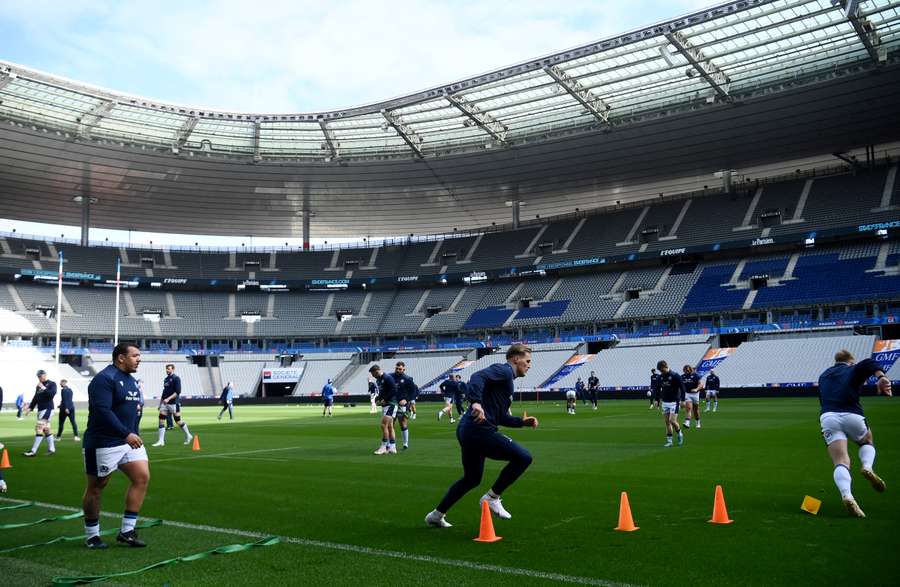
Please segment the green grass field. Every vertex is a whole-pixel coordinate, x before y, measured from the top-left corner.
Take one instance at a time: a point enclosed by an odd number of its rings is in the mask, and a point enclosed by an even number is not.
[[[120,585],[233,585],[280,584],[393,585],[410,582],[432,585],[533,585],[551,583],[665,585],[747,585],[896,584],[900,568],[894,546],[900,513],[893,496],[900,478],[900,404],[888,398],[868,398],[865,405],[878,450],[876,468],[889,485],[886,494],[876,494],[858,474],[858,460],[853,449],[854,493],[868,516],[864,521],[847,517],[831,478],[832,469],[818,431],[817,403],[812,399],[724,400],[718,413],[705,415],[702,430],[689,430],[684,447],[664,450],[661,417],[640,401],[605,402],[596,413],[581,406],[574,417],[553,403],[514,405],[540,418],[539,429],[507,431],[534,454],[533,465],[503,498],[514,519],[494,521],[500,543],[473,543],[479,524],[478,499],[494,479],[500,464],[489,462],[483,484],[448,513],[453,529],[427,529],[422,520],[461,472],[453,425],[435,420],[436,404],[422,404],[411,428],[411,450],[398,455],[374,456],[380,435],[368,407],[336,408],[336,417],[324,421],[315,407],[236,407],[236,421],[215,421],[216,408],[185,408],[185,418],[201,439],[201,452],[192,452],[178,431],[170,431],[164,448],[149,448],[152,479],[142,515],[172,522],[140,532],[149,548],[89,551],[76,541],[0,554],[0,585],[47,585],[54,576],[119,572],[228,544],[254,542],[256,534],[282,536],[281,544],[169,566],[115,581]],[[0,438],[10,450],[13,468],[4,472],[11,489],[4,497],[78,508],[84,483],[80,446],[67,434],[54,457],[22,458],[33,437],[33,416],[20,423],[7,409],[0,413]],[[82,532],[80,519],[0,531],[0,550]],[[103,530],[118,527],[126,481],[118,473],[105,493]],[[0,525],[65,514],[64,510],[35,506],[0,512]],[[715,484],[722,484],[733,525],[709,525]],[[620,491],[627,491],[639,532],[615,532]],[[824,501],[818,517],[803,513],[798,507],[806,493]],[[144,438],[155,442],[154,414],[144,418]]]

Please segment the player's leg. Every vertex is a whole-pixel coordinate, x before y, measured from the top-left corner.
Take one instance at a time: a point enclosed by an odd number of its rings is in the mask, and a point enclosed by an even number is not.
[[[483,439],[484,446],[483,451],[488,458],[508,461],[507,465],[501,470],[496,480],[489,491],[482,497],[482,501],[487,501],[492,512],[504,519],[512,518],[502,505],[501,496],[505,490],[521,476],[533,461],[531,454],[523,447],[508,437],[496,431]]]
[[[38,420],[35,426],[35,435],[32,447],[29,451],[22,454],[27,457],[32,457],[36,455],[41,443],[45,437],[44,424],[44,420]]]
[[[862,518],[866,516],[857,503],[852,493],[852,480],[850,472],[851,463],[847,447],[847,437],[843,427],[843,414],[829,412],[821,415],[820,419],[822,434],[827,446],[827,452],[834,466],[833,473],[833,480],[839,491],[845,507],[852,516]]]
[[[128,478],[130,482],[125,499],[125,509],[120,530],[117,541],[133,547],[142,547],[146,544],[138,538],[135,529],[139,512],[142,506],[150,479],[149,464],[146,458],[146,452],[142,449],[132,449],[128,452],[143,453],[143,461],[139,457],[135,460],[119,464],[119,468]]]
[[[61,440],[64,429],[66,418],[65,410],[61,409],[58,418],[58,424],[56,437]]]
[[[480,485],[483,476],[485,456],[477,443],[477,439],[472,439],[473,433],[469,432],[463,435],[457,434],[460,442],[463,470],[463,476],[451,485],[442,500],[435,509],[441,517],[447,513],[452,506],[456,503],[467,493]]]
[[[80,440],[79,435],[78,428],[75,416],[75,411],[71,410],[68,414],[73,431],[73,440],[78,441]]]
[[[217,416],[217,419],[220,420],[224,414],[227,408],[227,402],[222,408]]]
[[[693,403],[690,399],[686,399],[683,406],[685,413],[685,420],[683,425],[686,429],[691,427],[691,418],[693,411]]]
[[[174,415],[174,420],[177,425],[181,428],[185,435],[185,439],[184,444],[189,444],[193,438],[193,436],[190,432],[188,426],[186,422],[182,420],[180,411],[176,411]]]
[[[229,419],[232,420],[234,419],[233,412],[233,402],[228,402],[227,407],[228,407]]]
[[[713,412],[717,412],[719,394],[718,390],[717,390],[714,396],[713,401]]]
[[[699,393],[693,402],[692,400],[692,407],[694,419],[696,422],[696,428],[700,429],[701,427],[700,409],[699,398]]]
[[[380,447],[375,452],[375,454],[385,454],[388,452],[389,444],[389,433],[391,417],[386,414],[384,414],[380,422],[380,427],[382,439]]]
[[[327,409],[327,401],[323,401],[323,408],[322,417],[325,417]]]
[[[409,448],[409,418],[410,420],[409,414],[401,413],[399,419],[400,429],[401,427],[402,443],[403,441],[402,449],[405,450]]]
[[[663,418],[666,432],[666,442],[664,447],[669,447],[673,445],[673,431],[672,420],[669,413],[668,408],[664,408],[663,414]]]
[[[859,446],[859,450],[858,454],[861,462],[861,473],[870,483],[875,490],[879,492],[885,491],[886,485],[884,481],[874,472],[874,462],[876,455],[876,451],[873,442],[873,436],[871,431],[868,427],[865,418],[860,417],[865,428],[865,432],[861,434],[857,431],[855,435],[856,442]],[[857,422],[854,427],[861,428],[860,424]]]
[[[100,537],[100,528],[99,521],[101,506],[102,493],[109,480],[109,476],[99,477],[95,474],[88,473],[86,487],[82,503],[83,508],[86,543],[89,548],[107,548]],[[86,454],[85,460],[88,464],[92,458]],[[94,458],[94,471],[96,471],[96,462]],[[88,453],[96,452],[88,449]]]
[[[415,420],[417,416],[416,407],[416,401],[411,399],[410,403],[411,419]]]
[[[151,446],[165,446],[165,435],[167,423],[167,415],[168,409],[166,405],[160,406],[160,408],[158,415],[158,441]]]

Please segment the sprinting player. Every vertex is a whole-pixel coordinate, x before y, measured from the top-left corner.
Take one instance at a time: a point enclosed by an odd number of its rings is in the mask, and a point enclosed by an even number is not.
[[[591,374],[588,379],[588,393],[591,399],[592,404],[594,405],[594,409],[596,409],[596,400],[599,390],[599,380],[596,376],[594,371],[591,371]]]
[[[871,375],[877,376],[877,392],[892,397],[891,382],[877,363],[870,359],[865,359],[856,364],[853,356],[848,350],[839,350],[835,356],[835,365],[824,371],[818,380],[821,430],[834,466],[833,479],[840,492],[844,506],[852,516],[864,518],[865,514],[858,505],[851,490],[850,459],[848,449],[848,437],[859,446],[859,456],[861,463],[861,473],[878,493],[885,490],[885,482],[872,470],[876,454],[871,430],[868,426],[860,401],[860,389]]]
[[[61,440],[66,419],[70,420],[73,431],[73,440],[77,442],[80,441],[77,424],[75,418],[75,407],[73,399],[73,392],[67,385],[67,380],[63,379],[60,382],[60,403],[58,407],[60,411],[58,421],[58,431],[56,438]]]
[[[368,381],[368,390],[370,397],[370,413],[377,413],[376,399],[378,395],[378,387],[375,383],[373,379],[370,378]]]
[[[329,378],[322,390],[323,405],[323,412],[322,417],[326,417],[326,412],[328,417],[333,417],[333,407],[335,390],[332,384],[332,379]]]
[[[650,397],[650,404],[649,409],[653,409],[655,403],[655,407],[660,408],[659,393],[660,376],[655,368],[651,368],[650,384],[650,388],[647,395]]]
[[[680,401],[683,401],[685,393],[683,380],[678,374],[670,370],[666,362],[661,360],[656,365],[660,373],[658,398],[661,403],[666,432],[666,442],[663,447],[673,447],[673,432],[677,434],[677,442],[680,447],[683,443],[683,433],[677,419]]]
[[[174,374],[175,368],[174,364],[167,364],[165,368],[167,374],[164,379],[162,396],[159,409],[158,441],[151,446],[156,447],[165,446],[166,419],[169,415],[173,416],[174,422],[181,428],[185,435],[184,445],[189,444],[194,437],[190,432],[186,422],[182,421],[180,412],[179,401],[181,390],[181,382],[180,377]]]
[[[467,384],[462,379],[461,375],[457,373],[456,378],[457,386],[454,397],[454,402],[458,418],[462,417],[466,410],[464,406],[464,399],[467,393]]]
[[[439,388],[443,396],[445,404],[444,407],[439,410],[437,415],[439,422],[445,414],[449,416],[449,420],[451,424],[455,422],[453,415],[453,406],[455,397],[458,391],[458,385],[455,375],[450,374],[446,380],[440,384]]]
[[[368,370],[375,379],[379,389],[377,401],[382,407],[382,418],[380,423],[382,434],[381,446],[375,451],[375,455],[392,454],[397,454],[396,447],[394,423],[394,419],[397,415],[398,407],[398,391],[396,382],[392,374],[384,373],[379,365],[374,365]]]
[[[410,410],[418,394],[418,387],[414,382],[413,378],[405,374],[405,363],[402,361],[398,361],[395,366],[394,379],[398,388],[398,410],[397,421],[400,425],[403,442],[402,450],[408,450],[409,446],[409,430]]]
[[[444,517],[450,508],[466,494],[481,483],[486,457],[495,460],[508,461],[489,491],[479,501],[486,502],[493,513],[503,519],[510,519],[511,515],[504,507],[501,500],[502,493],[522,475],[532,462],[532,456],[527,450],[497,430],[500,425],[513,428],[529,427],[535,428],[539,425],[535,417],[521,418],[509,414],[514,391],[514,379],[525,375],[531,367],[531,348],[519,343],[510,346],[506,354],[506,362],[492,365],[475,373],[469,380],[467,398],[471,404],[457,427],[457,438],[461,447],[463,470],[463,476],[452,485],[436,508],[424,518],[427,525],[444,528],[452,526]]]
[[[720,380],[712,369],[708,374],[705,381],[706,396],[705,399],[705,412],[710,412],[710,401],[711,395],[713,400],[713,412],[717,411],[718,400],[720,385]]]
[[[113,363],[102,370],[93,378],[88,388],[89,402],[88,422],[84,437],[84,460],[87,481],[83,501],[86,547],[93,549],[103,549],[108,546],[101,539],[99,522],[102,494],[109,481],[111,473],[120,468],[130,482],[125,499],[125,509],[116,541],[132,547],[145,547],[145,543],[139,539],[135,528],[139,512],[145,497],[150,477],[147,453],[136,427],[141,392],[132,374],[137,371],[141,358],[139,347],[129,343],[120,343],[112,350]]]
[[[566,410],[568,415],[574,415],[577,402],[577,398],[580,394],[583,398],[584,390],[584,385],[579,376],[574,389],[570,389],[566,391]],[[581,394],[578,393],[579,387],[579,382],[581,385]]]
[[[17,396],[15,404],[17,409],[17,420],[23,420],[23,412],[25,405],[24,394],[20,394]]]
[[[684,425],[685,428],[690,428],[692,416],[696,421],[696,428],[701,429],[700,408],[700,392],[703,388],[701,379],[694,369],[691,365],[684,365],[683,370],[684,375],[682,377],[685,389],[685,409],[686,415]]]
[[[230,421],[234,419],[233,414],[233,382],[228,381],[220,396],[220,401],[223,406],[217,417],[219,421],[227,409]]]
[[[35,390],[35,394],[26,411],[26,415],[37,407],[37,422],[35,428],[35,437],[32,448],[23,454],[27,457],[34,457],[37,453],[39,446],[45,437],[48,443],[48,455],[55,455],[55,440],[52,434],[50,420],[54,409],[53,400],[57,391],[57,384],[49,379],[44,369],[37,371],[38,383]]]

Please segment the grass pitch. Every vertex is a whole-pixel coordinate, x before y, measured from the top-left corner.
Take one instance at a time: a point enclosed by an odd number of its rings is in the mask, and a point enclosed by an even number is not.
[[[334,419],[321,419],[321,408],[236,406],[236,420],[216,422],[217,409],[185,407],[184,416],[201,440],[201,452],[192,452],[178,430],[169,431],[165,448],[149,448],[152,480],[141,515],[174,522],[140,532],[149,548],[88,551],[77,541],[0,554],[0,583],[7,585],[47,585],[54,576],[121,571],[227,544],[254,542],[253,532],[287,539],[275,546],[164,567],[111,583],[122,585],[244,585],[271,584],[394,585],[412,581],[432,585],[516,584],[756,585],[895,584],[900,568],[893,546],[900,513],[893,496],[900,481],[900,402],[885,398],[867,398],[865,406],[878,451],[876,469],[889,485],[886,494],[876,494],[859,474],[856,450],[852,450],[854,492],[868,518],[852,520],[843,510],[818,427],[815,399],[723,400],[718,414],[704,414],[702,430],[688,430],[684,447],[665,449],[662,418],[642,401],[603,402],[597,412],[579,404],[575,417],[553,402],[513,405],[541,418],[538,430],[506,430],[534,454],[533,465],[503,498],[513,520],[494,520],[500,543],[473,543],[479,524],[478,499],[494,479],[501,464],[488,461],[482,487],[466,496],[447,516],[455,527],[445,530],[424,527],[423,519],[461,472],[453,425],[436,421],[437,404],[419,404],[419,418],[411,424],[411,449],[399,455],[372,456],[379,443],[378,418],[365,407],[337,408]],[[83,484],[81,451],[68,432],[54,457],[22,458],[33,437],[33,416],[20,423],[5,409],[0,414],[0,438],[10,450],[13,468],[5,471],[10,498],[79,508]],[[0,532],[0,549],[83,532],[80,519]],[[118,527],[126,480],[118,473],[104,495],[103,529]],[[38,506],[0,512],[0,525],[67,513]],[[722,484],[733,525],[709,525],[715,484]],[[620,492],[627,490],[638,532],[615,533]],[[803,513],[799,507],[805,494],[824,500],[818,517]],[[155,441],[155,417],[149,409],[142,432],[149,445]],[[81,409],[78,420],[83,427],[87,410]]]

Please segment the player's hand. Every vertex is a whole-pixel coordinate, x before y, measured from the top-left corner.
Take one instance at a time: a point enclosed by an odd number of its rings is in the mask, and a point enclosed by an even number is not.
[[[130,433],[125,439],[126,443],[130,446],[135,449],[140,448],[143,444],[141,437],[134,433]]]
[[[521,419],[525,427],[530,427],[536,429],[538,426],[538,419],[534,417],[529,417]]]
[[[480,403],[472,403],[471,406],[472,417],[476,423],[482,423],[485,419],[485,414],[483,409]]]
[[[400,407],[401,406],[405,406],[407,405],[407,401],[405,399],[401,399],[399,402]]]
[[[891,380],[886,377],[880,377],[877,383],[878,392],[887,396],[892,397],[892,389]]]

